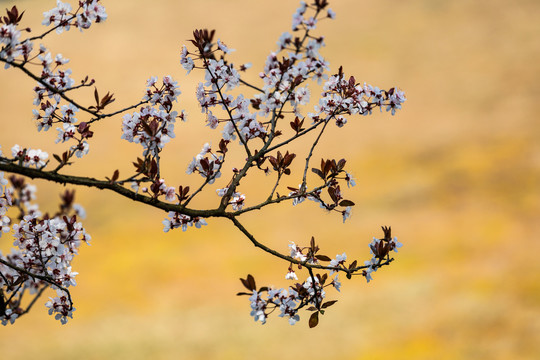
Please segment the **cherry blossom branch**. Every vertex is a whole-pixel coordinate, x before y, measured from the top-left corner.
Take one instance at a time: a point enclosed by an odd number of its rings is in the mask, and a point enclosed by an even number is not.
[[[34,74],[22,65],[15,63],[6,61],[6,60],[0,57],[0,61],[8,64],[24,72],[28,76],[42,85],[49,91],[55,94],[58,94],[61,98],[65,100],[71,104],[93,116],[95,116],[86,123],[90,124],[105,118],[114,116],[148,103],[150,100],[143,100],[136,104],[128,106],[122,109],[109,113],[101,114],[86,107],[81,105],[73,99],[65,94],[67,92],[76,89],[78,86],[63,90],[56,89],[45,82],[41,78]]]
[[[37,274],[31,272],[23,268],[17,266],[11,263],[0,258],[0,263],[20,273],[23,273],[27,275],[32,278],[36,278],[45,282],[55,287],[56,287],[65,292],[69,300],[71,308],[73,304],[70,293],[68,289],[60,285],[50,277]]]
[[[248,207],[243,208],[234,212],[228,213],[233,216],[238,216],[242,214],[256,210],[259,210],[268,205],[282,203],[280,202],[291,200],[302,197],[317,194],[321,190],[329,186],[329,183],[325,183],[325,184],[315,188],[311,191],[303,194],[301,193],[295,195],[285,196],[281,196],[274,199],[268,199],[263,202],[259,203],[259,204]]]
[[[0,170],[25,176],[33,179],[38,178],[62,184],[71,184],[110,190],[132,200],[139,202],[167,211],[176,211],[194,217],[215,217],[223,215],[223,211],[217,210],[201,210],[189,209],[182,205],[177,205],[163,202],[151,197],[142,195],[127,189],[115,182],[93,179],[95,178],[59,174],[52,171],[43,171],[14,164],[0,161]]]
[[[114,116],[125,112],[129,110],[137,108],[142,105],[149,103],[149,100],[143,100],[138,103],[124,108],[113,112],[112,113],[100,114],[93,118],[86,123],[91,124],[102,119]]]
[[[279,39],[277,53],[270,53],[260,76],[264,85],[258,86],[244,81],[237,72],[247,70],[246,65],[237,69],[224,59],[231,50],[219,40],[213,41],[215,30],[195,30],[191,42],[197,49],[202,66],[196,66],[185,45],[182,49],[180,63],[185,70],[204,69],[206,84],[199,83],[196,95],[209,127],[214,129],[225,122],[218,152],[214,154],[208,142],[188,166],[187,174],[195,173],[204,177],[203,183],[191,195],[187,186],[168,186],[161,177],[160,153],[174,136],[176,118],[186,119],[171,109],[181,91],[171,76],[163,76],[163,86],[156,86],[158,77],[149,78],[143,101],[106,114],[102,110],[115,99],[111,93],[101,99],[95,89],[96,106],[82,107],[69,92],[95,84],[86,77],[79,86],[70,78],[71,70],[63,70],[59,67],[69,61],[58,54],[54,60],[43,44],[34,57],[32,40],[42,39],[56,29],[58,33],[69,30],[70,26],[86,29],[93,23],[105,20],[107,15],[99,0],[84,0],[73,13],[69,4],[58,1],[56,8],[44,13],[44,24],[54,26],[42,34],[19,42],[20,32],[16,27],[22,16],[14,6],[0,21],[0,46],[0,61],[15,67],[37,82],[34,114],[39,130],[48,130],[55,124],[61,124],[56,142],[75,141],[61,156],[53,154],[59,165],[51,171],[45,169],[49,166],[48,153],[15,145],[11,148],[12,158],[0,157],[0,235],[10,230],[11,215],[6,215],[9,208],[20,211],[19,223],[13,225],[15,240],[12,254],[0,257],[0,263],[8,267],[0,273],[0,320],[4,325],[30,310],[46,288],[52,285],[59,296],[46,303],[50,313],[65,323],[74,309],[67,287],[76,284],[70,263],[81,242],[89,243],[90,237],[76,218],[85,214],[73,202],[73,192],[63,194],[60,209],[54,217],[43,215],[33,203],[33,186],[24,184],[24,178],[10,176],[11,188],[2,171],[54,182],[109,190],[127,198],[168,212],[168,218],[163,220],[164,232],[181,227],[184,232],[190,225],[199,228],[211,217],[227,218],[258,249],[289,263],[286,279],[298,280],[292,266],[308,269],[309,278],[286,289],[256,288],[252,275],[241,280],[249,291],[253,316],[264,323],[268,314],[279,309],[292,325],[299,320],[298,310],[305,307],[313,312],[309,322],[310,327],[317,325],[319,316],[336,301],[325,301],[325,288],[331,286],[340,291],[339,273],[364,276],[369,283],[371,273],[393,261],[388,253],[402,246],[387,227],[383,227],[384,239],[374,238],[370,245],[372,259],[359,266],[355,260],[347,266],[345,252],[333,259],[321,254],[313,236],[309,247],[300,247],[291,242],[289,256],[260,242],[237,220],[240,215],[288,200],[295,206],[307,199],[317,202],[325,210],[342,213],[344,222],[350,215],[353,202],[343,197],[340,185],[354,186],[354,178],[344,169],[346,160],[322,160],[320,169],[312,169],[322,180],[322,185],[307,191],[307,173],[316,149],[331,120],[340,128],[348,121],[342,114],[370,114],[373,108],[385,106],[393,115],[405,100],[404,93],[393,88],[387,91],[345,78],[341,66],[338,74],[328,77],[329,65],[319,52],[325,38],[310,35],[324,11],[323,19],[335,17],[326,0],[315,0],[310,4],[303,2],[293,16],[293,32],[299,31],[297,37],[285,31]],[[137,173],[120,181],[118,169],[106,180],[58,173],[76,156],[80,158],[89,151],[88,139],[94,134],[89,125],[102,119],[140,108],[123,116],[122,139],[143,146],[142,157],[133,162]],[[216,191],[222,198],[215,209],[194,209],[186,207],[221,175],[228,144],[237,137],[247,156],[240,169],[233,168],[231,180],[226,187]],[[319,128],[307,154],[300,189],[288,187],[291,192],[286,196],[279,195],[278,189],[296,155],[279,149]],[[267,200],[248,206],[238,187],[253,166],[267,174],[271,167],[263,165],[267,160],[278,174]],[[311,92],[307,82],[324,80],[323,91],[313,113],[305,114],[301,107],[309,104]],[[251,97],[230,95],[229,91],[241,85],[259,92]],[[296,133],[281,141],[282,125],[290,115],[296,118],[289,124]],[[27,289],[40,290],[24,311],[19,305]],[[25,64],[44,66],[42,74],[34,74]],[[75,115],[80,108],[91,120],[79,122]],[[41,282],[21,284],[29,276],[49,284],[40,288]],[[211,110],[220,104],[227,116],[214,115]],[[32,274],[39,265],[45,275],[54,270],[54,277]],[[10,304],[5,305],[2,287],[8,288]],[[262,147],[256,151],[253,140],[262,139]],[[307,118],[314,122],[305,130],[302,125]],[[20,269],[12,263],[20,261],[25,267]],[[260,298],[263,291],[268,293],[268,299]],[[129,181],[134,191],[124,187]],[[60,106],[61,98],[68,103]],[[69,305],[62,291],[68,295]],[[336,277],[326,282],[333,273]]]
[[[248,157],[251,157],[251,152],[247,144],[247,142],[243,137],[240,131],[234,121],[234,118],[228,105],[226,102],[220,87],[219,86],[215,74],[211,71],[206,58],[203,52],[201,52],[201,58],[203,59],[203,63],[206,70],[210,75],[215,83],[217,91],[219,95],[223,105],[234,128],[240,140],[243,145],[245,150]]]
[[[312,125],[311,127],[301,131],[293,136],[277,144],[266,149],[262,148],[261,152],[264,151],[264,153],[268,153],[278,149],[287,144],[310,132],[312,131],[324,123],[324,121],[319,121]]]
[[[66,95],[64,90],[60,90],[56,89],[45,82],[41,78],[34,74],[23,66],[12,62],[6,61],[4,58],[0,57],[0,62],[3,62],[17,68],[23,72],[28,76],[36,81],[45,87],[49,91],[55,94],[57,94],[63,99],[80,109],[94,116],[100,117],[98,113],[87,108],[77,103],[77,102]]]
[[[219,165],[217,172],[213,174],[209,177],[207,177],[203,183],[183,204],[184,207],[188,205],[191,200],[204,189],[204,187],[210,183],[214,178],[215,180],[215,175],[220,172],[221,169],[225,160],[225,156],[224,154],[223,160]]]
[[[76,14],[77,14],[81,7],[79,6],[75,13],[69,18],[64,20],[59,24],[50,28],[50,29],[46,31],[40,35],[32,37],[27,39],[27,41],[32,41],[40,39],[42,39],[50,33],[58,29],[63,27],[67,24],[72,20],[76,18]]]
[[[341,271],[352,275],[353,273],[370,267],[370,265],[358,266],[351,269],[348,269],[341,267],[326,266],[317,264],[313,264],[306,261],[301,261],[297,259],[287,255],[281,253],[267,246],[260,242],[237,220],[236,216],[229,216],[228,217],[233,223],[252,243],[255,247],[259,248],[268,253],[276,257],[287,261],[288,262],[305,267],[309,269],[314,269],[336,271]],[[376,265],[377,267],[381,267],[390,264],[394,259],[390,257],[389,259]]]

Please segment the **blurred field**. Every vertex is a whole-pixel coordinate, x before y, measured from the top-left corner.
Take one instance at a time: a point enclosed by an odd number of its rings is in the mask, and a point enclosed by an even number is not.
[[[350,258],[368,259],[370,237],[379,235],[379,225],[390,225],[404,245],[393,266],[378,271],[369,286],[361,279],[343,282],[342,294],[328,293],[340,301],[326,313],[317,329],[308,330],[306,317],[294,327],[274,316],[265,327],[252,322],[247,299],[234,296],[242,288],[238,278],[253,272],[259,284],[285,285],[286,265],[255,249],[227,221],[209,220],[210,226],[198,231],[163,233],[161,221],[165,214],[97,190],[78,189],[78,201],[87,208],[86,228],[93,238],[92,247],[84,247],[75,265],[78,285],[73,291],[76,306],[75,319],[64,327],[49,317],[41,303],[13,326],[0,328],[0,350],[4,359],[275,359],[324,359],[540,359],[540,155],[538,101],[540,93],[540,2],[532,0],[456,1],[427,0],[370,2],[343,0],[330,5],[337,13],[337,21],[321,23],[318,33],[327,35],[325,53],[334,71],[342,64],[346,72],[381,88],[397,86],[406,92],[408,100],[395,118],[385,113],[366,118],[351,118],[345,129],[332,128],[315,157],[347,158],[358,185],[347,192],[357,205],[349,222],[325,214],[311,204],[279,206],[245,218],[245,225],[263,241],[285,251],[288,240],[306,244],[313,234],[329,256],[346,251]],[[255,78],[282,31],[288,30],[296,1],[253,2],[249,1],[108,1],[104,1],[110,19],[82,34],[76,31],[46,39],[46,44],[70,59],[75,78],[94,77],[101,92],[112,91],[117,95],[116,109],[140,99],[148,76],[172,74],[181,83],[181,105],[190,114],[188,123],[177,126],[177,140],[166,149],[167,183],[197,185],[200,179],[184,175],[187,163],[214,134],[206,130],[193,96],[200,72],[187,77],[179,65],[179,49],[196,27],[217,28],[219,37],[233,49],[235,62],[254,62],[250,75]],[[5,153],[16,143],[55,152],[54,133],[38,135],[31,120],[33,82],[13,69],[0,72],[0,143]],[[98,124],[89,156],[69,171],[109,177],[116,168],[126,175],[140,148],[121,141],[120,117]],[[54,1],[13,1],[25,11],[24,24],[39,32],[42,12],[54,6]],[[54,208],[61,187],[36,181],[42,210]],[[248,196],[257,197],[257,183],[270,179],[246,181]],[[286,185],[296,186],[300,178],[291,176]],[[0,8],[11,6],[12,2],[0,1]],[[1,248],[9,246],[3,236]]]

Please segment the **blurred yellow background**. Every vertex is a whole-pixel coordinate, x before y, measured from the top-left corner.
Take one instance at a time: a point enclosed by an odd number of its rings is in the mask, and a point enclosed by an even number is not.
[[[540,92],[540,2],[532,0],[502,1],[467,1],[415,0],[403,2],[342,0],[331,3],[338,20],[321,22],[317,34],[325,34],[327,46],[323,51],[334,72],[342,64],[347,74],[382,88],[400,87],[409,99],[394,118],[387,113],[351,118],[344,129],[332,127],[314,158],[345,158],[359,185],[345,191],[356,204],[352,218],[344,225],[339,216],[326,215],[311,202],[295,207],[286,204],[244,216],[245,225],[262,241],[284,251],[290,240],[306,245],[313,234],[329,257],[346,250],[348,257],[367,261],[371,236],[381,236],[380,225],[390,225],[404,246],[391,266],[377,271],[372,282],[343,280],[342,293],[327,292],[339,302],[326,313],[317,329],[307,329],[307,313],[295,327],[274,315],[265,326],[252,322],[247,298],[234,296],[242,288],[238,278],[252,272],[259,284],[284,285],[287,265],[254,248],[228,221],[211,219],[205,229],[162,233],[164,213],[99,190],[77,189],[78,200],[87,210],[86,230],[93,236],[92,247],[83,246],[74,267],[79,273],[73,295],[77,312],[66,327],[47,315],[42,297],[32,312],[10,326],[0,328],[0,351],[4,359],[298,359],[538,359],[540,355],[540,189],[540,125],[536,107]],[[110,18],[82,34],[76,30],[48,37],[43,43],[68,58],[76,80],[88,75],[96,79],[100,93],[115,92],[114,110],[140,100],[146,78],[170,74],[179,81],[182,92],[179,108],[187,109],[189,122],[176,126],[177,138],[165,148],[166,184],[197,186],[201,177],[185,175],[186,165],[207,140],[216,144],[217,134],[206,128],[193,94],[202,72],[186,76],[179,64],[179,51],[195,28],[216,28],[218,37],[236,51],[231,55],[236,63],[253,62],[248,76],[255,80],[269,51],[275,50],[279,35],[290,28],[291,15],[299,4],[295,1],[141,1],[103,1]],[[15,69],[0,72],[0,143],[5,154],[15,143],[56,153],[62,148],[53,144],[56,132],[38,134],[32,121],[33,82]],[[121,117],[105,120],[95,127],[89,155],[66,171],[99,177],[110,176],[117,167],[122,175],[128,175],[141,148],[121,140]],[[1,8],[15,4],[25,12],[23,24],[39,34],[42,12],[54,7],[55,1],[0,1]],[[55,210],[62,187],[35,180],[42,210]],[[255,178],[243,184],[249,200],[263,195],[256,191],[273,179]],[[301,176],[293,174],[283,185],[297,186]],[[202,207],[216,201],[213,194],[199,203]],[[91,105],[90,90],[79,98]],[[9,247],[8,237],[1,237],[3,251]]]

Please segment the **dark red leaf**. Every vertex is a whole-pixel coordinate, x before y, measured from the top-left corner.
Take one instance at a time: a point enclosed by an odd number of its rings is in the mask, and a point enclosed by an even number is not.
[[[250,290],[256,290],[256,285],[254,277],[250,274],[248,274],[247,279],[248,282],[250,286]]]
[[[343,169],[346,163],[346,160],[345,159],[341,159],[341,161],[340,159],[337,165],[337,170],[340,171]]]
[[[338,301],[336,300],[331,300],[333,301],[328,301],[322,304],[321,308],[323,308],[324,309],[329,307],[333,305]]]
[[[323,285],[324,285],[328,277],[328,274],[326,273],[324,273],[322,277],[320,279],[320,284]]]
[[[312,168],[312,172],[313,172],[318,175],[323,179],[324,179],[324,176],[322,172],[321,171],[321,170],[314,168]]]
[[[268,160],[269,160],[274,169],[274,170],[278,171],[279,169],[278,161],[275,157],[271,156],[268,156]]]
[[[140,123],[142,127],[144,132],[149,135],[152,136],[152,130],[148,124],[144,121],[141,121]]]
[[[338,204],[343,207],[354,206],[355,204],[355,203],[349,200],[343,200]]]
[[[317,255],[315,256],[318,260],[323,261],[331,261],[331,258],[327,257],[329,256],[323,255]]]
[[[318,325],[319,321],[319,315],[318,317],[319,312],[315,312],[310,316],[309,323],[309,327],[312,328],[316,327]]]
[[[328,190],[328,192],[332,200],[336,203],[338,202],[338,198],[335,192],[336,192],[336,189],[332,187],[329,187]]]
[[[284,157],[283,162],[283,167],[287,167],[291,164],[293,160],[296,156],[297,155],[293,153],[289,154],[288,151]]]

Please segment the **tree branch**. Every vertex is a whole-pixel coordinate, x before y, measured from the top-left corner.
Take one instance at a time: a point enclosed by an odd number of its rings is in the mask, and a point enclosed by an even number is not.
[[[59,174],[51,171],[46,171],[25,167],[15,164],[0,161],[0,170],[25,176],[34,179],[34,178],[43,179],[57,183],[64,184],[68,184],[84,186],[110,190],[132,200],[146,204],[165,211],[173,211],[194,217],[215,217],[224,216],[224,212],[217,210],[202,210],[190,209],[180,205],[167,203],[156,199],[152,197],[145,196],[129,190],[118,184],[110,181],[98,180],[93,178]]]

